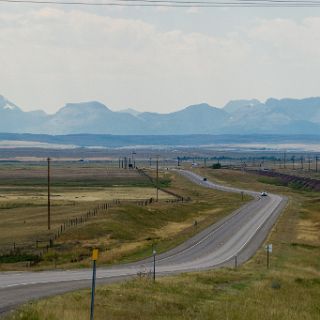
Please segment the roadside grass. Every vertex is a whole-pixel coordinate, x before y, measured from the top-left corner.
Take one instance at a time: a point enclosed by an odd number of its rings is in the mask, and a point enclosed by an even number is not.
[[[122,283],[99,286],[97,290],[96,299],[95,320],[110,319],[177,319],[266,320],[320,320],[320,215],[319,208],[320,198],[319,193],[294,190],[288,187],[282,187],[261,183],[258,176],[223,170],[198,170],[204,175],[221,182],[253,189],[286,194],[289,198],[289,203],[270,234],[266,242],[273,244],[273,253],[271,254],[270,269],[266,269],[266,253],[262,247],[253,258],[237,269],[222,269],[202,272],[188,273],[177,276],[158,278],[155,284],[148,278],[140,278]],[[90,290],[82,290],[28,304],[17,311],[9,315],[7,319],[43,320],[72,319],[87,319],[89,312]]]

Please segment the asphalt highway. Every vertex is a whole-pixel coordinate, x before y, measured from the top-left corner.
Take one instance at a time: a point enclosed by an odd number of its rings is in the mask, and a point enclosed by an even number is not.
[[[279,195],[272,194],[262,197],[259,192],[218,185],[209,181],[204,181],[202,177],[190,171],[176,170],[181,174],[196,184],[209,188],[230,192],[247,194],[253,197],[253,200],[243,206],[224,219],[204,230],[177,247],[156,257],[156,274],[161,275],[192,271],[211,269],[223,266],[235,266],[235,259],[239,265],[248,260],[262,244],[279,215],[286,204],[287,199]],[[63,270],[36,272],[0,272],[0,315],[17,306],[28,301],[82,288],[90,287],[92,273],[90,269],[79,269],[75,270]],[[97,277],[98,283],[108,283],[132,277],[140,273],[150,272],[153,267],[153,259],[149,258],[135,263],[106,267],[100,267],[97,271]]]

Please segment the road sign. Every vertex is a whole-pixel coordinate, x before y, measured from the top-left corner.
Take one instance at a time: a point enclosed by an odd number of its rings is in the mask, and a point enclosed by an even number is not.
[[[99,250],[97,249],[93,249],[92,256],[92,260],[94,261],[98,260]]]
[[[267,268],[271,267],[270,266],[270,258],[269,256],[271,252],[272,254],[272,244],[269,244],[265,246],[265,249],[267,253]]]
[[[265,250],[270,253],[272,253],[272,244],[269,244],[265,246]]]
[[[98,249],[93,249],[92,255],[93,265],[93,271],[92,282],[91,299],[90,317],[90,320],[93,320],[94,318],[94,307],[95,293],[96,275],[96,262],[98,258],[98,253],[99,253]]]

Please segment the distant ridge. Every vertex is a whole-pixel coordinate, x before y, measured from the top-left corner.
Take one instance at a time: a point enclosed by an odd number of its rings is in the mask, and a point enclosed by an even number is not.
[[[189,106],[179,111],[165,114],[146,112],[139,112],[131,108],[115,112],[100,102],[93,101],[78,103],[68,103],[53,115],[49,115],[42,111],[25,112],[18,106],[4,97],[0,95],[0,132],[7,133],[26,133],[59,135],[74,134],[101,134],[124,135],[179,135],[212,134],[281,134],[289,135],[300,134],[320,134],[320,97],[301,99],[277,99],[271,98],[263,103],[256,99],[246,100],[232,100],[222,108],[211,106],[205,103]]]
[[[297,143],[306,144],[304,143],[317,144],[320,139],[320,133],[317,135],[234,135],[149,135],[131,135],[83,134],[61,135],[28,134],[6,133],[0,133],[0,141],[19,141],[36,142],[57,145],[65,145],[81,147],[91,147],[120,148],[124,147],[139,148],[154,146],[158,147],[199,146],[222,145],[259,143],[257,144]]]

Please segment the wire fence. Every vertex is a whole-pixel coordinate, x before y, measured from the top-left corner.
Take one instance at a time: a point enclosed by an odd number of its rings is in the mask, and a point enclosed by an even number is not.
[[[53,247],[55,242],[65,233],[70,230],[82,226],[94,218],[99,216],[103,216],[107,214],[111,208],[123,205],[127,205],[148,206],[155,202],[155,198],[149,198],[144,200],[126,199],[125,200],[113,199],[112,201],[100,203],[90,210],[83,214],[76,217],[69,218],[53,230],[50,235],[33,240],[25,242],[13,241],[9,243],[0,244],[0,263],[4,261],[6,262],[15,261],[10,257],[25,255],[30,255],[30,259],[34,260],[38,255],[40,259],[43,254],[49,253],[49,249]],[[181,196],[177,197],[173,192],[166,190],[164,192],[176,197],[165,201],[167,202],[173,203],[186,201]]]
[[[189,197],[184,197],[172,191],[158,186],[157,182],[152,176],[148,174],[142,169],[140,169],[138,168],[137,170],[140,175],[144,176],[149,179],[154,186],[156,188],[157,188],[163,192],[168,194],[174,197],[176,199],[167,200],[167,202],[186,202],[191,201],[191,198]]]

